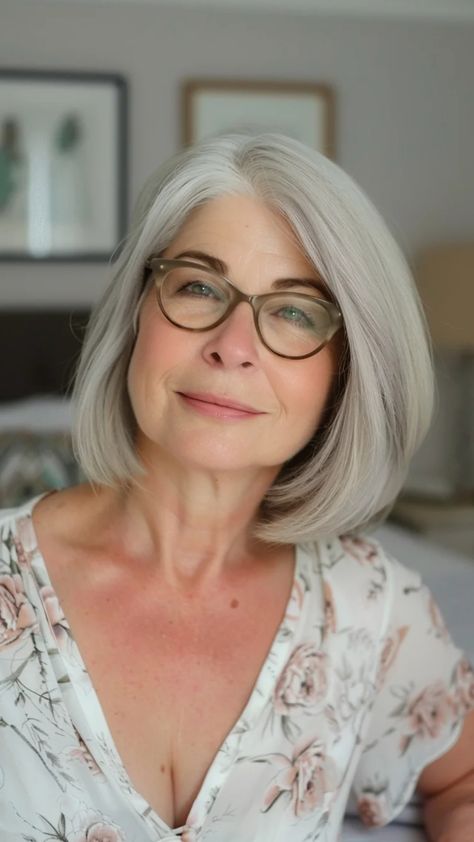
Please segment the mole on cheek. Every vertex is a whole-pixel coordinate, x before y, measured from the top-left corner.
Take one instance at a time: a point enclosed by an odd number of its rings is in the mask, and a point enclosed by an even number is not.
[[[239,603],[237,599],[235,597],[231,602],[231,607],[234,608],[238,607]]]
[[[163,774],[165,771],[165,765],[161,764],[160,769],[160,770]]]

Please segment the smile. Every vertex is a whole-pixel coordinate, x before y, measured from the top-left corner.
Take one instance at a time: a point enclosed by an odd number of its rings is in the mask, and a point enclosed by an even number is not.
[[[187,393],[177,392],[186,404],[197,411],[201,414],[224,418],[249,418],[264,414],[264,413],[249,406],[223,397],[205,393]]]

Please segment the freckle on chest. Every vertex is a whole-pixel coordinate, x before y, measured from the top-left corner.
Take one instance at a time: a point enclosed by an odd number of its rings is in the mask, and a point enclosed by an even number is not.
[[[239,603],[238,599],[234,598],[233,598],[230,604],[231,608],[235,608],[238,607]]]

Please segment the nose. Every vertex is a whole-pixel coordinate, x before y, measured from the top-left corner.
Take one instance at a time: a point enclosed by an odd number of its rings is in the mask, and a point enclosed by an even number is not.
[[[229,316],[222,324],[211,330],[203,349],[203,355],[207,362],[215,366],[230,368],[235,368],[239,367],[250,368],[258,364],[260,348],[260,341],[256,330],[252,308],[248,302],[240,302]]]

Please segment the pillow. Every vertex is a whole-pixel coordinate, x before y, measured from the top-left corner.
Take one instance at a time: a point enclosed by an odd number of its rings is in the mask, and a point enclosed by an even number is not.
[[[83,481],[84,477],[74,457],[69,432],[19,432],[18,431],[0,432],[0,508],[9,508],[19,505],[29,498],[54,488],[58,489],[70,486]]]

